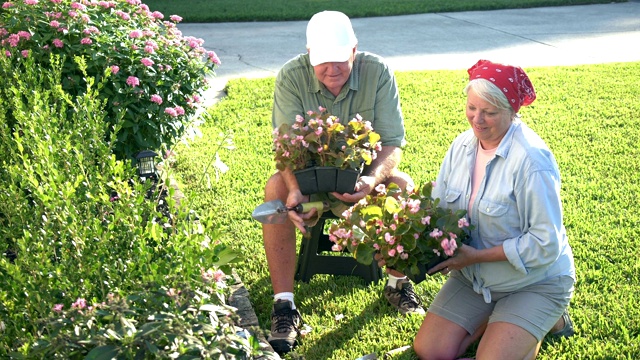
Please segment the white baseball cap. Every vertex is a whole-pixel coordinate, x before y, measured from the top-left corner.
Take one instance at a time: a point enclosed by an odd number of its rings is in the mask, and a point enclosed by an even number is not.
[[[357,39],[353,30],[350,20],[344,13],[336,11],[322,11],[314,15],[310,20],[307,27],[307,49],[309,50],[311,66],[315,66],[327,62],[343,62],[348,60],[352,53],[353,49],[357,44]]]

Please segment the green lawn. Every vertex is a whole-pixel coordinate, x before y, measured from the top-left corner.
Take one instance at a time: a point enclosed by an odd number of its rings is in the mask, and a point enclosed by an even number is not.
[[[574,252],[578,278],[570,311],[578,334],[567,340],[546,339],[538,359],[640,359],[640,311],[636,303],[640,296],[640,264],[634,244],[640,233],[640,180],[640,82],[640,62],[584,66],[526,68],[537,90],[538,98],[534,104],[522,110],[523,120],[541,135],[556,155],[562,175],[562,191],[566,226]],[[275,169],[271,152],[271,109],[274,78],[232,80],[228,86],[228,97],[212,107],[201,139],[178,149],[177,176],[196,210],[218,213],[217,221],[226,227],[224,241],[253,259],[238,266],[237,270],[247,287],[262,328],[268,330],[272,293],[262,244],[260,224],[251,218],[251,211],[261,202],[264,183]],[[296,282],[296,301],[311,331],[290,359],[353,359],[371,353],[381,356],[388,351],[410,344],[421,322],[421,317],[401,317],[382,297],[383,282],[369,286],[357,277],[317,275],[308,283]],[[456,135],[468,127],[463,111],[464,101],[462,89],[466,81],[466,71],[418,71],[397,73],[406,125],[408,143],[404,151],[402,167],[418,183],[434,180],[447,147]],[[200,181],[204,169],[213,159],[220,132],[234,132],[235,151],[220,151],[220,157],[231,169],[210,186]],[[441,285],[445,277],[438,275],[418,284],[417,291],[427,306]],[[390,357],[394,359],[415,359],[411,349]],[[336,320],[336,315],[344,315],[343,320]]]
[[[143,2],[148,5],[152,11],[160,11],[166,16],[176,14],[182,16],[184,22],[222,22],[257,21],[308,20],[314,13],[324,10],[336,10],[341,11],[353,18],[443,12],[490,10],[513,8],[524,8],[620,2],[626,2],[626,0],[517,0],[458,0],[454,1],[446,0],[398,0],[394,1],[384,0],[298,0],[294,1],[286,0],[189,0],[185,1],[167,0],[148,0]]]

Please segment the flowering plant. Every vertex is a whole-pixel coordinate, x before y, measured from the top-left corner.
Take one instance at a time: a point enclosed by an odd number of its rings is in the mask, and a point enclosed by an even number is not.
[[[37,358],[88,358],[122,359],[145,358],[170,359],[175,358],[206,359],[220,358],[221,354],[227,354],[232,358],[246,359],[264,354],[252,346],[252,342],[258,342],[257,338],[236,325],[238,316],[223,300],[226,284],[225,274],[219,270],[213,271],[202,272],[201,286],[193,287],[188,284],[178,284],[178,288],[163,286],[153,283],[142,285],[140,289],[126,296],[108,293],[104,301],[92,304],[83,298],[78,298],[68,307],[60,303],[53,305],[51,315],[38,321],[39,335],[30,346],[30,356]]]
[[[403,191],[393,182],[387,189],[383,184],[377,186],[375,194],[368,195],[343,213],[341,219],[334,221],[331,226],[329,239],[334,243],[332,250],[343,251],[346,247],[359,263],[370,264],[373,260],[375,253],[379,253],[387,266],[413,277],[420,275],[438,263],[455,254],[457,248],[468,241],[469,237],[467,232],[471,227],[466,218],[466,210],[454,210],[438,207],[439,199],[432,199],[431,194],[434,184],[430,182],[420,188]]]
[[[314,166],[329,166],[344,169],[361,170],[363,165],[369,165],[376,157],[376,151],[381,150],[380,137],[373,129],[370,122],[357,115],[345,125],[341,123],[339,118],[327,113],[325,108],[319,107],[319,112],[307,111],[308,120],[301,115],[296,116],[296,120],[292,125],[284,124],[273,131],[276,167],[281,171],[288,167],[294,171]]]
[[[28,57],[34,59],[44,69],[56,69],[52,55],[62,58],[62,88],[72,96],[83,94],[86,89],[86,78],[95,78],[97,84],[101,84],[99,99],[107,102],[107,118],[118,137],[113,151],[119,159],[131,158],[142,149],[171,148],[193,124],[189,119],[196,114],[201,93],[208,87],[207,76],[212,75],[220,61],[216,54],[203,48],[203,40],[191,37],[183,37],[176,25],[183,19],[175,14],[165,21],[162,13],[153,11],[139,0],[114,1],[78,0],[15,0],[3,2],[0,12],[0,55],[10,58],[15,68],[7,71],[23,72],[24,60]],[[80,63],[85,63],[85,74],[80,69]]]

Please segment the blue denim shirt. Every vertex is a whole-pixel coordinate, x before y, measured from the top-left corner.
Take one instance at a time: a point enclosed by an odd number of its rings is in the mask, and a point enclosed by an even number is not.
[[[562,203],[560,196],[561,183],[558,165],[552,153],[542,139],[524,123],[516,120],[511,125],[496,151],[495,156],[486,164],[486,174],[482,181],[469,215],[471,224],[476,227],[471,233],[471,246],[480,250],[502,245],[508,261],[479,263],[463,268],[460,273],[473,283],[475,292],[483,294],[486,302],[491,302],[491,291],[504,292],[515,291],[525,286],[565,274],[575,279],[575,270],[572,252],[563,223]],[[475,162],[478,141],[470,128],[454,140],[444,159],[432,193],[432,197],[441,199],[441,205],[454,209],[467,209],[471,191],[471,178]]]

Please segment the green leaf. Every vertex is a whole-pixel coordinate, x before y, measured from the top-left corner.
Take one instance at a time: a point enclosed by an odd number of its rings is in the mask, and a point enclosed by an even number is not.
[[[111,360],[117,357],[120,353],[120,349],[113,345],[103,345],[105,346],[100,346],[93,349],[89,352],[85,358],[85,360]]]
[[[354,256],[357,261],[365,265],[370,265],[372,262],[374,258],[375,251],[371,246],[363,244],[359,244],[354,253]]]

